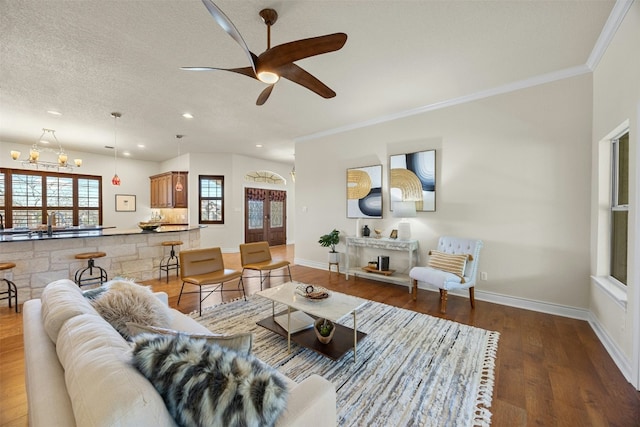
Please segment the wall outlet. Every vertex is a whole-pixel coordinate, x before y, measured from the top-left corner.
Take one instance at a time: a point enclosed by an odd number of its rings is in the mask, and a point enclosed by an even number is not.
[[[487,272],[481,272],[481,280],[484,281],[488,280],[488,276]]]

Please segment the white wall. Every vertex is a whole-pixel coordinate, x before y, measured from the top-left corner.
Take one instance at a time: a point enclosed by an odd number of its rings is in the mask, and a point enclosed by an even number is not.
[[[436,212],[422,212],[412,222],[412,236],[419,239],[421,260],[426,260],[426,252],[435,246],[439,235],[453,235],[483,239],[485,244],[480,259],[480,271],[488,272],[488,280],[477,283],[477,292],[543,302],[550,306],[576,308],[578,312],[589,307],[589,213],[590,205],[592,80],[589,74],[498,96],[296,144],[297,193],[296,200],[296,263],[312,265],[326,264],[326,250],[317,244],[318,237],[336,227],[344,234],[354,235],[356,219],[346,219],[346,168],[377,164],[383,164],[383,219],[368,222],[386,234],[399,222],[390,217],[388,201],[388,155],[436,148],[437,190]],[[344,239],[339,249],[344,252]]]
[[[248,187],[278,189],[287,191],[288,228],[287,232],[289,244],[293,242],[294,217],[291,213],[295,203],[295,186],[289,179],[290,164],[275,162],[249,157],[225,153],[190,153],[162,163],[161,167],[162,171],[175,170],[189,170],[189,224],[198,224],[198,175],[225,175],[224,185],[225,209],[224,215],[225,223],[221,225],[209,225],[201,231],[201,247],[221,247],[224,252],[238,252],[240,243],[244,243],[244,187]],[[244,181],[244,175],[249,172],[258,170],[268,170],[276,173],[288,180],[285,186],[260,183],[251,183]]]
[[[640,191],[638,167],[640,163],[640,73],[640,2],[636,1],[631,7],[596,69],[594,75],[593,146],[593,172],[594,182],[591,209],[593,219],[591,229],[591,270],[593,275],[600,275],[604,261],[598,257],[609,242],[600,238],[602,234],[598,224],[608,226],[603,218],[598,199],[598,179],[602,168],[608,168],[607,163],[599,161],[604,155],[601,149],[601,140],[622,123],[628,120],[630,132],[630,186],[629,237],[627,301],[626,308],[613,300],[611,296],[594,284],[589,302],[597,330],[623,372],[636,387],[640,388],[640,262],[640,211],[637,206],[640,201]]]
[[[114,157],[80,152],[71,152],[67,150],[70,159],[78,157],[83,158],[83,166],[71,172],[92,175],[103,176],[103,225],[127,229],[137,228],[137,222],[149,220],[152,212],[150,205],[150,176],[167,171],[180,170],[189,170],[188,180],[189,202],[189,225],[198,224],[198,175],[225,175],[225,225],[209,225],[201,231],[201,247],[219,246],[226,252],[238,252],[240,243],[244,243],[244,190],[246,186],[287,190],[287,207],[288,243],[293,243],[295,218],[292,213],[295,205],[295,185],[290,179],[291,165],[243,156],[223,153],[188,153],[161,163],[118,158],[117,171],[122,183],[118,188],[111,185],[111,179],[114,173]],[[248,172],[256,170],[269,170],[281,175],[288,181],[285,186],[260,183],[249,183],[244,181],[244,175]],[[0,142],[0,167],[23,169],[21,163],[13,161],[8,154],[12,150],[20,150],[24,157],[30,146]],[[115,212],[115,194],[127,194],[136,195],[136,212]],[[49,161],[56,161],[55,155],[51,153],[43,153],[41,159]]]
[[[113,155],[105,156],[88,153],[64,150],[69,154],[69,159],[82,158],[83,164],[81,168],[74,169],[73,173],[102,176],[103,220],[103,225],[127,229],[136,228],[139,221],[148,220],[151,212],[150,205],[150,190],[149,177],[160,172],[158,163],[122,158],[118,158],[117,167],[118,174],[121,179],[121,185],[117,188],[110,183],[114,173],[114,160]],[[13,161],[9,155],[10,150],[17,150],[22,152],[21,158],[25,158],[29,151],[30,146],[0,142],[0,166],[15,169],[29,169],[29,167],[24,168],[20,162]],[[123,194],[136,195],[136,212],[115,212],[115,194]],[[41,160],[56,161],[56,156],[52,153],[42,152]]]

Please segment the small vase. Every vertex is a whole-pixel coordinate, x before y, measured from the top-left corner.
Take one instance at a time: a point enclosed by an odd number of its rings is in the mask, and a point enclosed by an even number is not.
[[[323,344],[327,344],[332,340],[336,327],[334,323],[327,319],[319,318],[314,322],[314,331],[319,341]],[[332,325],[332,328],[330,334],[326,337],[321,335],[319,329],[320,325],[322,325],[325,321],[325,319],[327,323]]]
[[[369,237],[370,235],[370,230],[368,226],[369,225],[365,225],[362,231],[362,232],[363,237]]]

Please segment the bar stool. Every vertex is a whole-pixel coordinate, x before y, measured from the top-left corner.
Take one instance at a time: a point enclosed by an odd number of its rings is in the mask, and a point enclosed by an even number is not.
[[[167,246],[171,246],[170,256],[161,260],[160,264],[159,279],[161,281],[162,271],[165,271],[167,275],[166,277],[166,281],[168,284],[169,271],[175,269],[176,271],[176,276],[179,277],[179,259],[176,255],[175,246],[179,246],[184,243],[181,241],[164,241],[160,244],[165,247]]]
[[[79,269],[75,272],[74,281],[80,287],[95,284],[102,284],[108,280],[106,271],[101,267],[95,265],[94,259],[107,256],[105,252],[88,252],[84,253],[76,254],[74,258],[78,259],[87,260],[87,268]],[[82,276],[88,271],[89,273],[89,277],[83,279]],[[94,275],[93,269],[98,269],[98,272]]]
[[[15,306],[15,312],[18,313],[19,311],[17,295],[17,288],[14,282],[4,278],[0,278],[7,284],[7,291],[0,292],[0,295],[7,295],[0,297],[0,300],[8,299],[10,309],[12,306],[12,299],[14,300]],[[4,270],[8,270],[14,268],[17,264],[10,262],[0,263],[0,271]]]

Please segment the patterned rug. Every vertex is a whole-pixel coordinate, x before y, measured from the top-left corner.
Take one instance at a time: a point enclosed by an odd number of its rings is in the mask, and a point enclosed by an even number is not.
[[[494,382],[494,369],[499,333],[485,330],[371,301],[358,311],[358,329],[368,334],[358,345],[357,362],[354,363],[352,350],[335,362],[292,342],[292,353],[287,354],[287,340],[255,324],[271,314],[271,302],[258,296],[250,296],[246,302],[242,299],[206,309],[200,318],[196,313],[191,316],[214,333],[252,332],[254,336],[253,354],[295,381],[300,381],[316,372],[336,385],[338,426],[485,426],[490,424],[491,414],[489,410]],[[352,317],[347,315],[337,323],[352,327]]]

